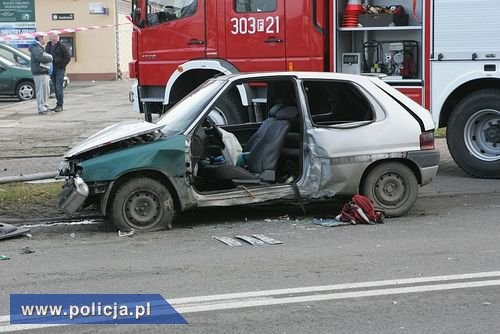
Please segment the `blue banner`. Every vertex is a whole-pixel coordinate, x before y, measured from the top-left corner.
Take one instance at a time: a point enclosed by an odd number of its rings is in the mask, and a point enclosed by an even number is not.
[[[10,324],[16,324],[187,324],[186,320],[159,294],[10,294]]]

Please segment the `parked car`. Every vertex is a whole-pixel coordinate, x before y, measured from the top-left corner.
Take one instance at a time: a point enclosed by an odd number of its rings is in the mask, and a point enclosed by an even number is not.
[[[29,67],[23,66],[12,62],[0,56],[0,95],[12,96],[16,96],[23,101],[32,99],[35,95],[35,87],[31,71]]]
[[[58,203],[69,215],[92,203],[98,205],[103,214],[109,216],[119,230],[158,230],[170,227],[175,216],[183,211],[198,207],[245,205],[272,202],[292,202],[305,203],[328,199],[338,195],[364,194],[370,198],[390,216],[404,215],[411,209],[417,198],[419,186],[431,182],[438,169],[439,153],[434,147],[434,123],[429,112],[390,86],[376,78],[334,73],[278,72],[220,76],[207,81],[179,102],[154,123],[136,121],[114,124],[97,133],[69,151],[59,169],[59,176],[67,179]],[[245,121],[233,122],[226,120],[217,126],[224,108],[237,108]],[[238,147],[237,142],[244,148],[242,153],[230,148]]]
[[[31,57],[19,49],[4,43],[0,43],[0,59],[4,59],[14,64],[15,67],[21,67],[30,69]],[[0,95],[16,95],[19,99],[23,100],[27,100],[31,99],[35,97],[35,90],[31,90],[29,86],[27,86],[27,82],[23,82],[24,87],[15,86],[24,92],[20,95],[18,91],[13,94],[7,91],[4,92],[3,87],[0,91]],[[64,76],[63,87],[65,88],[69,85],[70,81],[69,77],[66,75]],[[50,85],[51,95],[55,91],[53,85],[51,81]],[[13,82],[12,84],[16,85],[22,82]],[[32,76],[31,79],[25,81],[31,81],[33,84]],[[31,87],[35,87],[32,84]]]

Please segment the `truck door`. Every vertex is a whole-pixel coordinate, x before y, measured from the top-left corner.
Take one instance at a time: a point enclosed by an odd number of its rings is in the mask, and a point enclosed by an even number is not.
[[[285,29],[285,0],[225,0],[226,24],[226,58],[232,63],[241,71],[253,71],[286,70],[285,53],[286,34]]]
[[[138,61],[141,85],[159,85],[164,86],[167,80],[179,64],[191,59],[202,58],[206,57],[205,16],[205,1],[199,0],[148,0],[146,7],[146,17],[143,29],[141,29],[138,48]]]

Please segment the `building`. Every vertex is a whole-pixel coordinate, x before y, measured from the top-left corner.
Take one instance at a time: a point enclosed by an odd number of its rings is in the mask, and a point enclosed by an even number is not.
[[[126,17],[131,11],[131,0],[12,0],[8,1],[2,0],[0,4],[0,34],[4,35],[8,32],[31,32],[36,31],[47,32],[51,30],[61,30],[67,28],[72,28],[113,25],[110,27],[60,34],[61,39],[70,49],[72,56],[72,60],[67,68],[67,73],[71,80],[112,80],[128,76],[128,62],[132,59],[131,46],[131,40],[132,26]],[[27,48],[27,41],[17,41],[18,46]]]

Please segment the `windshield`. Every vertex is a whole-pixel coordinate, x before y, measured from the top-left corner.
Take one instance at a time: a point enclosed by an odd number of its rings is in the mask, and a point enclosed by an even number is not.
[[[176,104],[164,115],[155,123],[166,126],[161,130],[165,133],[179,133],[185,131],[194,121],[207,105],[226,83],[226,80],[212,79],[207,81],[189,94]]]

